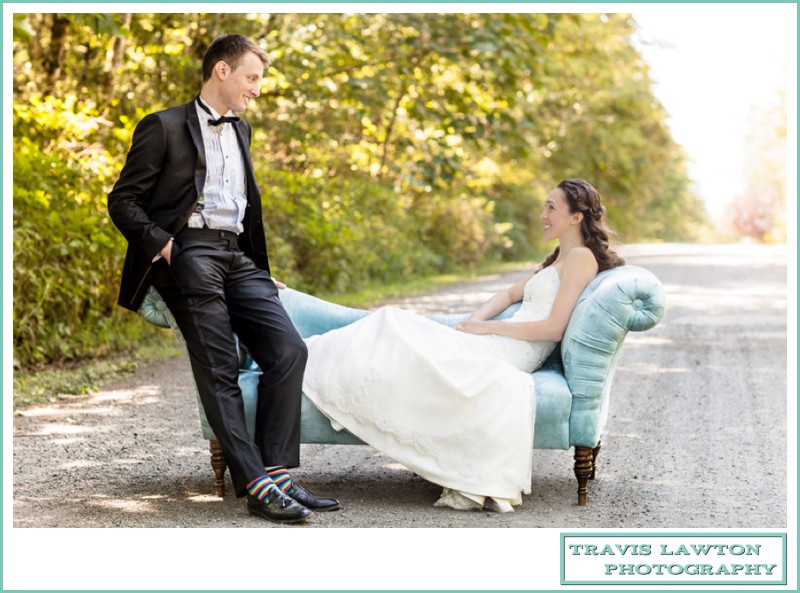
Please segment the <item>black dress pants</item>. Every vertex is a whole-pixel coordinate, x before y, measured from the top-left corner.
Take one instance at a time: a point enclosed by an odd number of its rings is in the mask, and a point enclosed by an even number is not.
[[[154,263],[152,281],[173,314],[186,343],[197,388],[208,420],[225,454],[237,496],[245,496],[248,482],[265,474],[264,467],[276,466],[295,467],[299,465],[301,396],[302,379],[307,357],[307,349],[280,301],[277,288],[271,278],[238,249],[236,233],[211,229],[186,229],[175,236],[169,265],[163,258]],[[238,385],[238,361],[234,333],[249,351],[263,373],[258,399],[254,439],[247,432],[242,395]]]

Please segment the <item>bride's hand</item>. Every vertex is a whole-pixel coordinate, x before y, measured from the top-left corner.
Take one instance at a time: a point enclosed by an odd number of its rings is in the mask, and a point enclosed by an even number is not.
[[[492,333],[490,329],[490,322],[482,321],[476,321],[467,319],[455,325],[455,329],[463,332],[478,335],[486,335]]]

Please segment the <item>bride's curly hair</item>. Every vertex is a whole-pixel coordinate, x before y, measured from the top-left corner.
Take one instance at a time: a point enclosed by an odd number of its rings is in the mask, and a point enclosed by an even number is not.
[[[582,213],[581,231],[584,245],[591,250],[598,264],[600,272],[625,264],[625,260],[614,251],[610,246],[609,232],[605,223],[605,209],[601,202],[600,195],[594,187],[583,179],[565,179],[556,186],[564,192],[570,213]],[[545,260],[542,265],[542,269],[552,264],[559,255],[559,246]]]

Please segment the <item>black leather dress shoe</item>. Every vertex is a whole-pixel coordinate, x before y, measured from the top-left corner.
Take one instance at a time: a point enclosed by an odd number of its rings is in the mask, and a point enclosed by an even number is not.
[[[298,485],[297,482],[293,482],[292,492],[287,494],[303,506],[314,511],[325,512],[339,510],[340,506],[339,501],[335,499],[318,497],[309,491]]]
[[[311,510],[296,501],[277,488],[270,488],[265,498],[260,500],[249,494],[247,496],[247,509],[249,514],[259,516],[278,523],[295,523],[304,521],[314,513]]]

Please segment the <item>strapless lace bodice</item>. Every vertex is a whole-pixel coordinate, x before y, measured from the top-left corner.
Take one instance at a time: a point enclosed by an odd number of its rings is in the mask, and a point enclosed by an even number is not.
[[[523,300],[520,307],[506,322],[523,322],[538,321],[548,318],[560,284],[560,278],[556,269],[550,266],[532,276],[525,286]],[[555,342],[545,341],[537,341],[529,342],[498,335],[482,336],[487,355],[503,359],[524,371],[531,372],[539,368],[555,347]]]
[[[558,272],[554,266],[549,266],[531,277],[525,286],[523,300],[520,308],[511,319],[515,321],[535,321],[547,318],[550,312],[560,285],[560,278]]]

